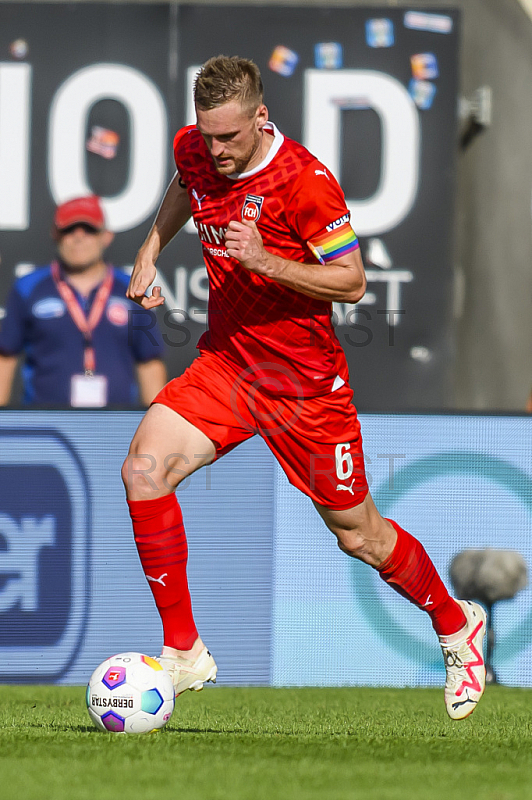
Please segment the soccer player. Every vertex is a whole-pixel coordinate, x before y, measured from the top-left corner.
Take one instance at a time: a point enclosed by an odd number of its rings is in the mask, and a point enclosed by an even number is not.
[[[365,473],[360,428],[349,385],[347,363],[331,323],[331,302],[357,303],[365,292],[364,267],[344,196],[332,173],[300,144],[285,137],[268,118],[259,70],[251,60],[220,56],[206,62],[197,76],[194,92],[197,122],[177,132],[174,143],[176,169],[152,228],[138,253],[127,294],[146,309],[163,303],[158,286],[145,295],[156,276],[155,263],[160,252],[192,215],[202,244],[209,280],[209,327],[198,343],[200,355],[183,374],[170,382],[155,399],[136,432],[122,470],[138,553],[163,623],[164,643],[160,660],[172,675],[177,695],[216,678],[217,667],[195,628],[186,574],[187,544],[181,511],[174,492],[181,479],[218,458],[254,434],[261,435],[282,466],[290,482],[309,496],[343,551],[375,568],[386,583],[429,615],[442,647],[447,673],[445,700],[448,713],[455,720],[471,714],[484,691],[485,673],[482,651],[486,616],[480,605],[451,598],[421,543],[393,521],[381,517],[369,493]]]

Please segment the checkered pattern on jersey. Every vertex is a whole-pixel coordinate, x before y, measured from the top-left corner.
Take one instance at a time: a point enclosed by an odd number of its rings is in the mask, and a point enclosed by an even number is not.
[[[201,346],[224,354],[243,367],[264,362],[280,364],[293,373],[303,393],[308,396],[328,392],[337,374],[347,372],[344,356],[335,335],[331,320],[331,304],[309,297],[248,270],[235,259],[228,257],[225,247],[225,232],[231,220],[242,220],[242,210],[248,195],[263,197],[260,214],[256,222],[267,250],[284,258],[305,263],[317,262],[305,242],[347,212],[341,189],[332,177],[320,181],[315,173],[322,165],[301,145],[286,138],[272,161],[256,174],[234,180],[217,172],[201,135],[195,128],[185,128],[177,134],[175,142],[176,165],[188,191],[195,223],[201,240],[210,283],[209,310],[209,332],[201,339]]]

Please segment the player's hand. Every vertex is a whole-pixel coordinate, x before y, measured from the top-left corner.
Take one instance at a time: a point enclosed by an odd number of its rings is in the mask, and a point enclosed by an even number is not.
[[[229,224],[225,237],[226,249],[229,256],[235,258],[246,268],[253,272],[260,274],[269,274],[269,253],[264,249],[262,237],[255,223],[250,221],[241,222],[233,219]]]
[[[164,302],[165,298],[161,296],[161,287],[154,285],[151,296],[146,296],[146,291],[156,278],[156,267],[152,260],[139,250],[135,263],[126,294],[127,297],[139,305],[144,308],[149,309],[162,305]]]

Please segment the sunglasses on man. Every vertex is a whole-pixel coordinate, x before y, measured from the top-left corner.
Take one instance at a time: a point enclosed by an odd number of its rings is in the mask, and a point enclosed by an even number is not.
[[[80,223],[75,223],[65,228],[58,230],[58,236],[62,237],[71,233],[80,228],[87,234],[95,235],[101,232],[101,230],[87,223],[79,222]]]

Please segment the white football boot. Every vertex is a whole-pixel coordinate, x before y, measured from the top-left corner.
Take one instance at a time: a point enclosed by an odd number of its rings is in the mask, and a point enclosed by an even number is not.
[[[464,719],[474,711],[484,691],[486,673],[483,652],[483,642],[486,631],[486,612],[479,604],[469,601],[457,600],[463,610],[468,623],[463,630],[450,636],[439,636],[446,668],[445,702],[448,715],[454,720]]]
[[[186,690],[201,691],[205,682],[216,682],[217,666],[212,656],[205,646],[195,660],[190,660],[172,653],[172,649],[164,647],[162,654],[156,659],[171,676],[174,687],[176,697]]]

